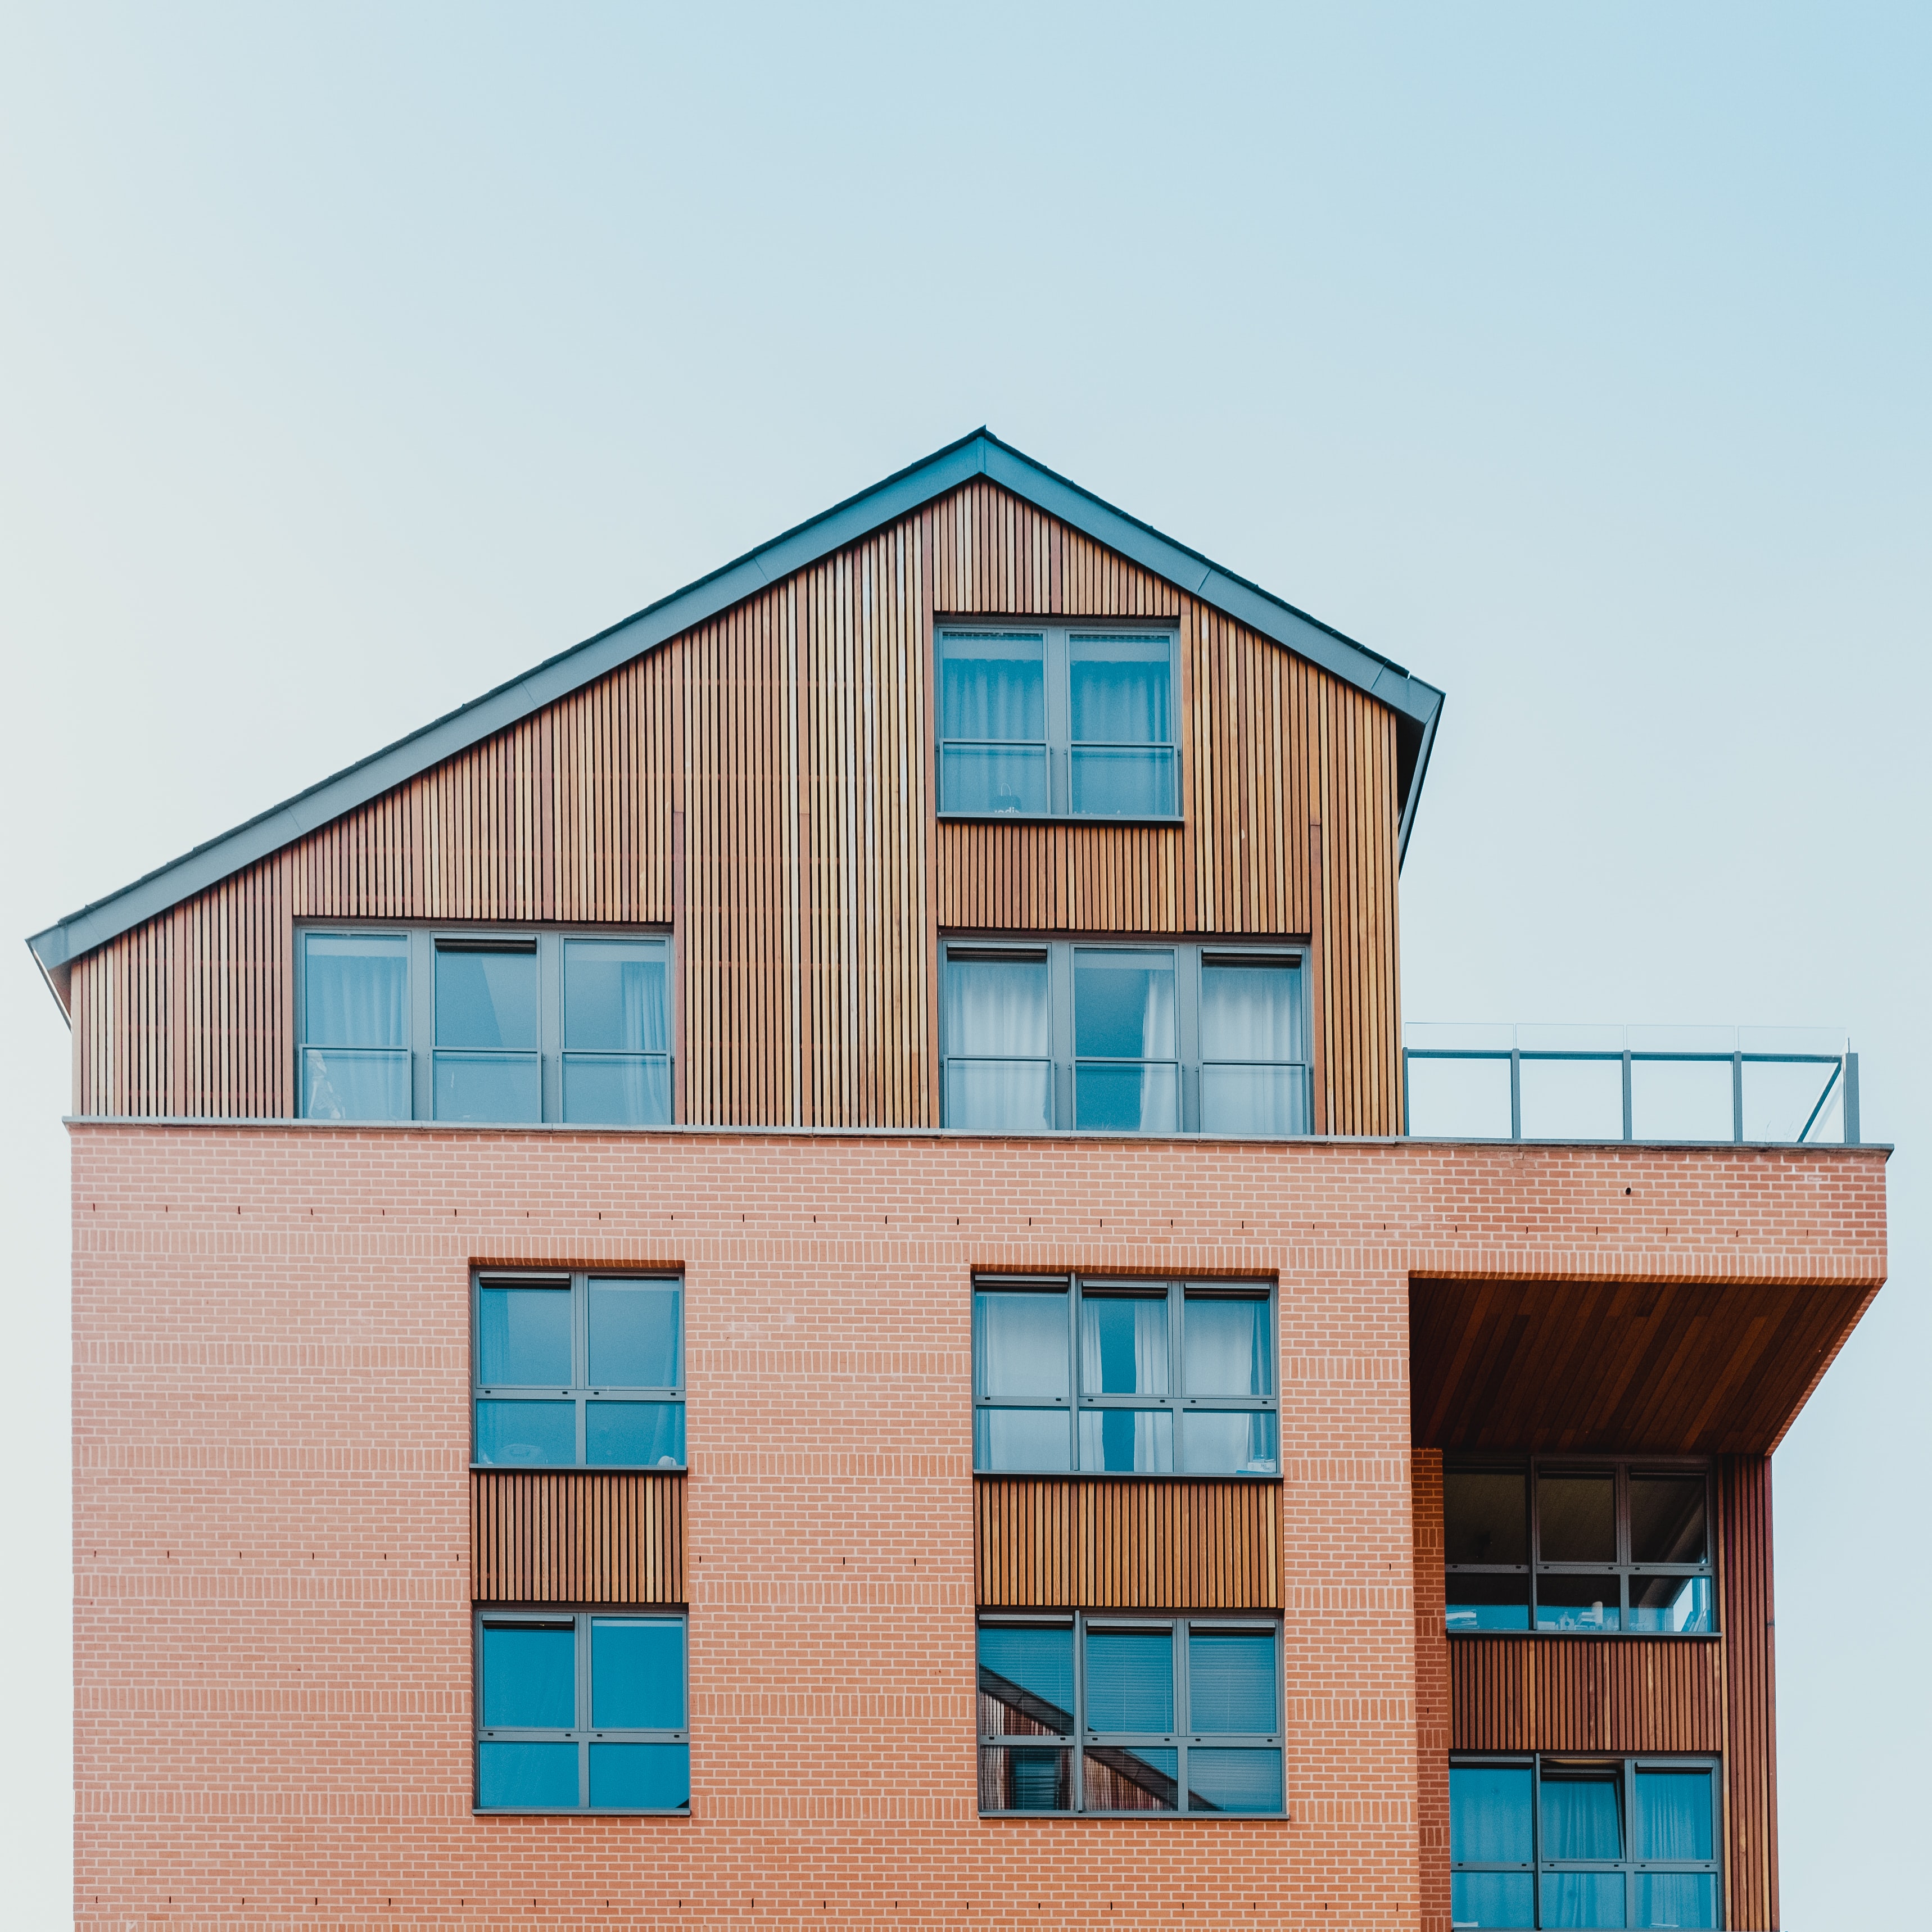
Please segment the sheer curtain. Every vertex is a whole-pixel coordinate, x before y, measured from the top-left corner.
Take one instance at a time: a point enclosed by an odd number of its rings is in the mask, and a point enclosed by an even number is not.
[[[1168,1306],[1164,1298],[1084,1297],[1081,1307],[1082,1387],[1083,1394],[1166,1394],[1168,1388]]]
[[[1042,644],[1039,638],[946,639],[942,673],[942,736],[951,740],[1040,742],[1046,736]]]
[[[1074,741],[1119,744],[1166,744],[1172,741],[1169,646],[1166,638],[1076,638],[1070,644],[1071,734]]]
[[[1188,1394],[1265,1396],[1272,1389],[1271,1324],[1266,1300],[1192,1296],[1185,1304],[1185,1358]]]
[[[1052,1049],[1047,965],[1045,960],[948,960],[944,995],[947,1050],[946,1124],[957,1127],[1040,1132],[1052,1126]]]
[[[398,1048],[406,1045],[407,961],[406,940],[359,941],[310,938],[308,943],[305,963],[306,1043],[314,1046],[365,1048]]]

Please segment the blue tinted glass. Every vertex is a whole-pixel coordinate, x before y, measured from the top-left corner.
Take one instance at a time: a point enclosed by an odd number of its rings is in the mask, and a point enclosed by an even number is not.
[[[1066,1292],[982,1291],[974,1299],[976,1393],[988,1398],[1065,1397],[1070,1394],[1068,1303]]]
[[[1251,1299],[1194,1295],[1188,1298],[1184,1305],[1185,1368],[1188,1394],[1262,1397],[1272,1393],[1274,1366],[1270,1304],[1264,1297]]]
[[[941,634],[941,737],[949,740],[1038,742],[1045,739],[1044,638],[1042,635],[1018,633]]]
[[[1543,1925],[1546,1928],[1622,1928],[1625,1923],[1625,1879],[1622,1873],[1546,1873],[1542,1879]]]
[[[1528,1768],[1452,1767],[1450,1772],[1451,1858],[1456,1862],[1530,1863],[1534,1858],[1531,1772]]]
[[[667,957],[662,942],[568,940],[564,944],[564,1047],[569,1050],[665,1052],[669,1046]]]
[[[1194,1748],[1188,1754],[1189,1808],[1192,1810],[1265,1813],[1280,1812],[1283,1802],[1282,1754],[1279,1750]]]
[[[948,1054],[1022,1060],[1051,1058],[1048,963],[1045,958],[949,959],[944,974],[944,1013]]]
[[[357,938],[309,935],[304,942],[304,1040],[312,1046],[398,1048],[408,1046],[408,940],[404,938]]]
[[[575,1638],[573,1628],[484,1624],[483,1629],[482,1724],[485,1729],[571,1729],[575,1723]]]
[[[1175,1748],[1138,1745],[1128,1748],[1088,1745],[1083,1753],[1084,1802],[1088,1811],[1172,1811],[1179,1809],[1178,1754]]]
[[[1202,1410],[1189,1412],[1182,1417],[1183,1454],[1181,1467],[1186,1473],[1270,1475],[1280,1473],[1276,1451],[1276,1419],[1271,1412],[1216,1412]]]
[[[1221,1633],[1197,1629],[1190,1631],[1188,1646],[1190,1728],[1194,1733],[1271,1733],[1276,1729],[1276,1644],[1272,1634]]]
[[[1125,1473],[1166,1473],[1174,1470],[1174,1417],[1168,1410],[1084,1409],[1078,1418],[1081,1468],[1084,1470]]]
[[[1209,1065],[1202,1066],[1201,1076],[1202,1132],[1233,1137],[1298,1136],[1309,1132],[1308,1076],[1298,1066]]]
[[[1069,1412],[1064,1409],[979,1408],[974,1412],[975,1468],[983,1472],[1062,1472],[1071,1468],[1071,1430]]]
[[[598,1388],[675,1388],[680,1384],[681,1290],[674,1282],[620,1282],[592,1280],[588,1287],[590,1382]]]
[[[680,1619],[599,1619],[592,1622],[592,1724],[595,1729],[680,1730],[685,1729],[685,1628]]]
[[[1258,1062],[1300,1062],[1305,1058],[1301,1027],[1301,975],[1298,965],[1204,966],[1201,974],[1201,1047],[1203,1060]]]
[[[982,1730],[992,1732],[1036,1732],[1041,1726],[1057,1735],[1067,1735],[1072,1731],[1074,1698],[1073,1633],[1070,1628],[988,1628],[979,1631],[979,1684],[982,1701]]]
[[[1176,1052],[1174,958],[1171,952],[1149,950],[1079,949],[1075,953],[1076,1052],[1078,1057],[1107,1059],[1172,1059]]]
[[[1632,1577],[1630,1628],[1634,1631],[1672,1634],[1708,1634],[1712,1630],[1712,1581],[1707,1577]]]
[[[1618,1780],[1610,1778],[1581,1779],[1546,1775],[1540,1786],[1544,1840],[1540,1855],[1552,1861],[1616,1860],[1623,1856]]]
[[[567,1288],[484,1286],[478,1290],[478,1383],[483,1387],[570,1386],[573,1382],[570,1291]]]
[[[690,1800],[689,1749],[682,1744],[616,1744],[592,1742],[590,1747],[590,1805],[596,1809],[676,1810],[688,1808]]]
[[[437,1052],[434,1058],[434,1117],[440,1120],[502,1123],[536,1122],[542,1118],[538,1054]]]
[[[606,1402],[592,1400],[586,1405],[586,1462],[592,1466],[640,1468],[681,1468],[685,1462],[685,1412],[682,1402]]]
[[[1534,1926],[1533,1899],[1534,1881],[1530,1874],[1456,1872],[1451,1876],[1451,1923],[1457,1927],[1526,1928]]]
[[[1051,1748],[992,1746],[982,1748],[980,1754],[980,1801],[982,1810],[1064,1811],[1072,1810],[1072,1752]]]
[[[562,1057],[564,1118],[572,1123],[606,1125],[653,1125],[668,1124],[671,1118],[672,1068],[668,1058],[572,1053]]]
[[[946,1066],[944,1126],[952,1128],[999,1132],[1040,1132],[1050,1131],[1053,1126],[1051,1064],[1048,1062],[990,1060],[950,1060]]]
[[[1076,746],[1071,752],[1071,810],[1079,816],[1120,818],[1168,817],[1174,814],[1174,753],[1168,748],[1135,749]]]
[[[1621,1627],[1620,1579],[1614,1574],[1597,1575],[1544,1572],[1538,1576],[1536,1627],[1538,1630],[1583,1632],[1614,1632]]]
[[[537,1048],[537,959],[534,952],[509,952],[438,951],[436,967],[436,1043],[441,1047],[532,1051]]]
[[[310,1048],[302,1052],[302,1112],[304,1118],[357,1120],[409,1119],[412,1110],[411,1054],[405,1049]]]
[[[1166,637],[1131,635],[1072,637],[1069,646],[1071,736],[1074,740],[1116,745],[1160,745],[1171,742],[1171,646]]]
[[[1706,1860],[1714,1856],[1711,1772],[1702,1769],[1638,1771],[1636,1779],[1635,1856],[1641,1860]]]
[[[1446,1626],[1450,1630],[1526,1630],[1530,1628],[1529,1580],[1527,1574],[1486,1575],[1453,1573],[1448,1576]]]
[[[1087,1726],[1092,1732],[1168,1732],[1174,1729],[1172,1641],[1171,1631],[1088,1631],[1086,1639]]]
[[[476,1460],[479,1464],[494,1466],[566,1466],[576,1463],[574,1403],[567,1402],[483,1400],[476,1402]]]
[[[541,1809],[577,1808],[579,1805],[579,1748],[574,1742],[514,1742],[484,1741],[478,1744],[478,1803],[482,1807]]]
[[[1082,1298],[1080,1315],[1081,1369],[1083,1393],[1088,1394],[1166,1394],[1169,1364],[1168,1305],[1165,1298],[1089,1295]]]
[[[944,811],[954,813],[1042,814],[1047,811],[1047,764],[1045,748],[995,748],[949,745],[942,748],[940,762],[941,796]]]
[[[1159,1132],[1179,1131],[1178,1071],[1172,1064],[1144,1066],[1082,1064],[1076,1071],[1076,1125],[1088,1130]]]
[[[1636,1924],[1640,1928],[1714,1928],[1718,1925],[1716,1880],[1714,1874],[1638,1874],[1636,1879],[1637,1913]]]

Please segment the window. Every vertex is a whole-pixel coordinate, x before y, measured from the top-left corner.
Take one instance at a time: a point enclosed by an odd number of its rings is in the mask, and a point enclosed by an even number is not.
[[[592,1274],[515,1275],[479,1274],[473,1280],[473,1462],[477,1466],[682,1468],[686,1463],[681,1283],[676,1278]]]
[[[1714,1928],[1720,1924],[1720,1888],[1717,1850],[1721,1822],[1717,1766],[1712,1760],[1544,1757],[1452,1760],[1450,1769],[1451,1924],[1459,1928]]]
[[[1272,1289],[1268,1283],[986,1276],[976,1280],[974,1316],[975,1469],[982,1472],[1184,1473],[1274,1477],[1279,1472]]]
[[[475,1625],[477,1732],[475,1807],[480,1810],[542,1811],[593,1810],[688,1813],[690,1789],[685,1618],[682,1616],[490,1611],[478,1613]]]
[[[938,633],[940,811],[947,814],[1090,818],[1118,820],[1172,819],[1179,815],[1174,633],[1166,630],[1046,627],[980,628],[943,626]]]
[[[1278,1627],[1272,1623],[1091,1613],[1053,1618],[987,1618],[977,1634],[980,1810],[983,1813],[1278,1814],[1284,1809]]]
[[[660,936],[591,937],[556,932],[439,932],[422,928],[378,932],[304,932],[298,944],[300,1108],[304,1118],[363,1120],[420,1118],[505,1124],[554,1120],[613,1125],[658,1125],[671,1119],[670,942]]]
[[[1534,1459],[1526,1461],[1451,1462],[1444,1474],[1448,1629],[1451,1631],[1534,1630],[1573,1634],[1705,1636],[1715,1632],[1707,1468],[1703,1464]]]
[[[953,939],[945,944],[942,998],[943,1124],[984,1131],[1034,1132],[1060,1128],[1248,1136],[1307,1132],[1311,1104],[1301,951],[1283,947],[1222,949],[1187,945],[996,944]]]

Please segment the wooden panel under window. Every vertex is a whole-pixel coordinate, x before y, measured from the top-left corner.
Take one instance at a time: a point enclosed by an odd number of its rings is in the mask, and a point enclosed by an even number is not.
[[[602,1604],[682,1604],[686,1600],[686,1477],[678,1474],[568,1470],[473,1470],[470,1475],[472,1599],[478,1603]]]
[[[1767,1932],[1780,1924],[1777,1832],[1771,1473],[1768,1456],[1726,1456],[1717,1463],[1718,1597],[1726,1648],[1725,1762],[1726,1924],[1743,1932]]]
[[[1573,1638],[1526,1636],[1454,1636],[1448,1641],[1452,1750],[1510,1750],[1718,1753],[1724,1747],[1724,1670],[1720,1643],[1713,1638]]]
[[[976,1600],[982,1606],[1088,1608],[1276,1610],[1282,1605],[1280,1485],[1269,1482],[1156,1478],[992,1477],[976,1479]]]

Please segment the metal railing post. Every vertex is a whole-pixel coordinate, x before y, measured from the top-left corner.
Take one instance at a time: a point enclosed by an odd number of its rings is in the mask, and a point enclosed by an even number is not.
[[[1843,1058],[1844,1090],[1843,1099],[1844,1138],[1845,1145],[1860,1144],[1858,1057],[1856,1052],[1847,1050]]]
[[[1732,1058],[1732,1082],[1734,1122],[1734,1142],[1741,1143],[1744,1141],[1743,1058],[1741,1051],[1735,1051]]]
[[[1634,1139],[1632,1056],[1630,1051],[1626,1047],[1622,1055],[1622,1138],[1628,1143]]]
[[[1522,1138],[1522,1126],[1520,1082],[1521,1057],[1520,1050],[1513,1046],[1510,1058],[1510,1083],[1512,1141],[1520,1141]]]

